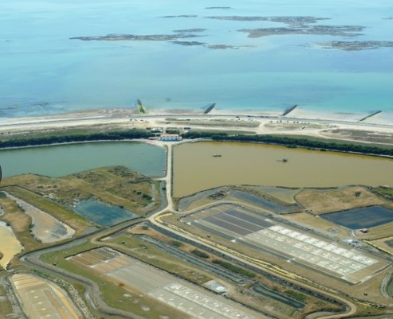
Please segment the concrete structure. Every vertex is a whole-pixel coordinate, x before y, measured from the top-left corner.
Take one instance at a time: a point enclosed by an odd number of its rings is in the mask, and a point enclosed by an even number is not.
[[[160,139],[162,141],[181,141],[182,139],[182,137],[178,134],[171,134],[163,133],[165,134],[161,134]]]

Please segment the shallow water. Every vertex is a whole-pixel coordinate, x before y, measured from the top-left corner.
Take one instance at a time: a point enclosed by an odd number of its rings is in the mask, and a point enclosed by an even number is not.
[[[310,0],[242,1],[214,1],[214,7],[229,5],[230,9],[207,9],[212,6],[211,1],[154,0],[150,1],[122,0],[111,1],[65,0],[16,0],[0,2],[0,83],[0,116],[38,115],[95,108],[135,107],[135,100],[140,97],[149,108],[184,109],[201,109],[208,103],[216,102],[218,109],[264,110],[280,111],[294,104],[299,104],[301,108],[330,112],[354,112],[367,113],[377,109],[392,113],[393,47],[359,51],[348,51],[320,48],[314,43],[334,41],[392,41],[393,3],[383,0],[324,0],[310,4]],[[210,16],[308,16],[327,19],[308,24],[312,26],[340,26],[345,25],[365,27],[359,36],[306,35],[282,35],[251,38],[240,29],[271,28],[286,28],[288,24],[269,21],[237,21],[209,19]],[[186,46],[167,41],[84,41],[69,38],[81,36],[104,36],[108,34],[169,35],[177,34],[174,30],[204,28],[203,32],[194,33],[197,37],[179,40],[204,42],[206,46]],[[236,48],[212,49],[208,45],[228,45]],[[179,15],[190,15],[193,17],[162,18]]]
[[[119,207],[111,206],[106,205],[98,201],[91,200],[87,200],[79,203],[74,209],[75,212],[84,217],[88,220],[93,222],[102,226],[112,226],[121,222],[135,218],[140,216],[138,215],[126,210]]]
[[[369,207],[359,208],[345,211],[328,214],[324,214],[319,217],[328,220],[332,222],[351,229],[356,229],[373,227],[385,224],[393,221],[393,210],[380,206],[373,206]]]
[[[237,143],[204,142],[183,144],[175,147],[174,152],[174,196],[181,197],[203,190],[219,186],[244,184],[251,185],[295,187],[333,187],[356,184],[373,186],[384,185],[393,186],[393,175],[386,172],[393,172],[393,160],[384,158],[328,152],[315,151],[257,144]],[[223,157],[213,157],[213,154],[221,154]],[[285,158],[289,161],[285,163],[281,160]]]

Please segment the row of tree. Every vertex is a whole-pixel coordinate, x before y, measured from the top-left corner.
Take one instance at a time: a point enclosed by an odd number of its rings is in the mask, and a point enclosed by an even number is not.
[[[191,131],[183,135],[183,138],[188,138],[192,139],[199,138],[210,138],[216,141],[229,141],[252,142],[281,145],[289,147],[300,147],[314,149],[318,149],[324,151],[328,150],[332,151],[349,152],[374,155],[393,156],[393,148],[355,143],[315,140],[299,137],[292,137],[276,135],[231,135],[221,132],[193,132]]]
[[[118,131],[97,133],[85,134],[56,135],[50,136],[27,138],[18,138],[12,139],[5,141],[0,141],[0,148],[18,147],[31,146],[35,146],[53,144],[63,143],[80,142],[92,141],[107,140],[118,140],[133,139],[148,138],[154,135],[148,131],[136,129],[132,129],[125,131]]]
[[[207,131],[203,132],[190,131],[183,134],[183,138],[188,139],[195,139],[204,138],[211,139],[215,141],[231,141],[248,142],[272,144],[290,147],[300,147],[313,149],[326,150],[388,156],[393,156],[393,148],[361,144],[316,140],[299,137],[292,137],[276,135],[245,135],[241,134],[235,135],[230,135],[224,132],[211,132]],[[0,141],[0,148],[34,146],[64,143],[109,140],[119,140],[148,138],[155,135],[151,132],[146,130],[132,129],[131,130],[84,134],[57,135],[40,137],[24,138],[17,138],[4,141]]]

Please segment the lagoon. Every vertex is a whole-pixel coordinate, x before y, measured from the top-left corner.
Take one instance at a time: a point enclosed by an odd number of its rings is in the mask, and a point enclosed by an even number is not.
[[[292,187],[335,187],[347,185],[366,185],[371,186],[388,185],[393,186],[393,160],[385,158],[359,155],[330,152],[322,152],[317,150],[295,149],[277,146],[258,144],[209,142],[182,144],[174,148],[174,197],[181,197],[203,190],[224,185],[254,185]],[[221,154],[221,157],[213,157],[213,154]],[[283,162],[284,158],[289,161]]]
[[[107,166],[123,165],[135,171],[151,177],[160,177],[164,176],[165,158],[165,149],[163,148],[144,143],[136,142],[89,142],[91,143],[71,144],[58,146],[36,147],[17,149],[0,150],[0,162],[3,172],[3,177],[11,176],[28,173],[37,174],[53,177],[57,177],[75,173],[86,170]]]

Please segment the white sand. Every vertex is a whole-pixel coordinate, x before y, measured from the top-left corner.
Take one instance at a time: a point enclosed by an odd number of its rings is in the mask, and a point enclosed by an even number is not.
[[[162,124],[162,120],[166,118],[209,119],[237,120],[236,116],[240,116],[240,121],[257,121],[261,125],[249,128],[232,126],[230,129],[254,132],[260,134],[272,133],[279,134],[296,134],[326,137],[322,132],[328,129],[350,129],[393,134],[393,114],[387,114],[381,113],[362,122],[358,121],[368,114],[342,113],[328,113],[304,111],[300,106],[283,118],[278,112],[250,113],[246,111],[240,112],[220,110],[215,109],[207,115],[194,111],[185,111],[151,110],[148,115],[142,116],[135,114],[135,110],[129,109],[103,109],[91,110],[83,112],[71,113],[49,116],[17,118],[6,118],[0,119],[0,134],[27,134],[32,131],[59,130],[66,128],[90,127],[104,125],[110,125],[114,127],[138,128],[155,127],[182,127],[186,125],[173,123]],[[288,127],[289,123],[302,123],[298,128]],[[277,123],[278,129],[266,124]],[[209,129],[224,129],[218,125],[215,127],[209,127]],[[287,124],[280,126],[279,121]],[[193,126],[193,128],[207,128],[202,126],[198,127]],[[224,130],[229,130],[228,126]]]

